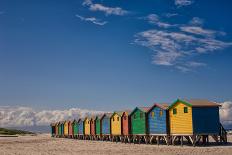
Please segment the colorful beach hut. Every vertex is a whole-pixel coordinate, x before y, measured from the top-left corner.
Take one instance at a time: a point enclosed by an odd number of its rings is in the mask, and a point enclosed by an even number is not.
[[[101,119],[102,115],[97,115],[95,118],[95,132],[98,137],[102,136],[101,135]]]
[[[59,125],[58,127],[59,122],[56,122],[55,125],[55,130],[56,136],[55,134],[56,138],[59,134]]]
[[[95,118],[97,117],[93,116],[92,116],[90,120],[90,132],[91,136],[95,136],[96,135],[96,131],[94,130],[96,130],[95,123]]]
[[[76,138],[77,138],[78,134],[78,126],[79,128],[78,123],[75,119],[72,121],[73,137]]]
[[[130,123],[131,125],[130,120],[129,114],[132,112],[129,110],[127,110],[123,112],[122,117],[122,135],[124,136],[128,136],[130,133]]]
[[[151,135],[167,135],[169,130],[168,113],[167,108],[170,106],[167,104],[155,104],[149,109],[148,114],[148,134]]]
[[[79,119],[78,122],[78,135],[83,135],[84,134],[84,130],[83,119]]]
[[[68,134],[69,138],[72,138],[73,136],[73,130],[72,121],[68,121]]]
[[[101,123],[102,135],[107,136],[111,134],[110,121],[110,120],[112,113],[105,113],[101,118]]]
[[[60,124],[61,133],[60,137],[64,137],[64,121],[61,121]]]
[[[147,133],[147,113],[150,108],[148,107],[137,107],[130,113],[131,123],[131,134],[136,135],[146,135]]]
[[[56,134],[55,130],[56,132],[55,127],[55,123],[51,123],[50,126],[50,130],[52,138],[53,137],[56,135]]]
[[[218,134],[220,129],[219,110],[219,106],[221,105],[216,104],[216,103],[205,100],[181,100],[179,99],[169,106],[170,130],[170,134],[174,135],[175,134],[184,134],[188,135],[199,134]]]
[[[84,120],[84,135],[90,135],[90,118],[86,117]]]
[[[110,119],[111,123],[111,135],[116,136],[120,136],[122,133],[122,123],[121,119],[123,112],[115,112],[111,115]]]
[[[69,136],[69,121],[66,120],[64,123],[64,136],[67,137]]]

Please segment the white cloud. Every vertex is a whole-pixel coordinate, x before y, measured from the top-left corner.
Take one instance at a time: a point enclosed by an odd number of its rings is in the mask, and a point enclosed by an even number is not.
[[[224,126],[232,128],[232,103],[231,101],[228,101],[224,102],[219,104],[221,104],[220,113],[220,117],[221,121]]]
[[[98,114],[103,113],[104,112],[98,111],[88,110],[76,108],[72,108],[67,110],[49,110],[35,111],[34,109],[26,107],[10,107],[6,106],[4,107],[0,107],[0,126],[3,127],[14,127],[31,126],[35,126],[35,125],[39,126],[44,125],[48,125],[52,122],[75,119]]]
[[[86,17],[88,18],[78,15],[77,13],[76,17],[77,17],[83,21],[91,22],[91,23],[102,26],[108,23],[106,22],[108,21],[101,21],[101,20],[94,17]]]
[[[189,23],[192,25],[203,25],[204,21],[204,20],[198,17],[193,17]]]
[[[168,28],[176,25],[172,25],[168,23],[164,22],[162,22],[157,14],[150,14],[146,17],[141,18],[144,19],[148,21],[150,23],[158,26],[159,27],[164,28]]]
[[[175,0],[175,5],[179,7],[191,5],[194,1],[192,0]]]
[[[89,10],[94,11],[99,11],[103,12],[107,15],[117,15],[122,16],[128,14],[129,12],[119,7],[111,7],[105,6],[101,4],[93,3],[92,0],[84,0],[83,4],[84,6],[88,6],[89,8]]]
[[[206,66],[203,62],[199,62],[189,61],[188,57],[189,58],[197,54],[208,53],[220,50],[232,45],[232,43],[225,42],[220,40],[218,40],[213,37],[216,32],[207,30],[199,29],[190,29],[193,31],[192,34],[187,34],[180,31],[175,32],[171,32],[167,30],[159,30],[153,29],[151,30],[144,31],[136,34],[135,37],[136,38],[134,42],[139,45],[149,48],[153,51],[152,62],[157,65],[170,66],[175,66],[173,67],[179,69],[182,71],[187,71],[192,69],[190,68],[194,68]],[[189,32],[181,26],[180,30]],[[200,33],[200,32],[205,34],[205,36]],[[198,34],[199,31],[199,35]]]
[[[173,17],[179,15],[176,13],[167,13],[164,15],[168,18]]]
[[[220,34],[221,33],[213,30],[203,29],[202,27],[196,26],[183,26],[179,28],[182,30],[180,31],[182,31],[198,35],[206,36],[210,37],[214,37],[216,34]]]

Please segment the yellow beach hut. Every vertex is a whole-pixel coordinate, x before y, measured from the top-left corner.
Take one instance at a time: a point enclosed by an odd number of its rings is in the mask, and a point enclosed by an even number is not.
[[[122,133],[122,124],[121,119],[123,112],[114,112],[110,119],[111,121],[111,135],[116,136],[120,136]]]
[[[90,135],[90,120],[87,116],[84,120],[84,135]]]
[[[66,120],[64,123],[64,136],[67,137],[69,136],[69,127],[68,122],[70,122]]]

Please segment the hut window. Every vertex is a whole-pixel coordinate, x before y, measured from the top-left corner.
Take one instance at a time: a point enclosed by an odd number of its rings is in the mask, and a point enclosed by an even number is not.
[[[155,112],[151,112],[151,117],[154,118],[155,114]]]
[[[134,114],[134,119],[136,119],[136,114]]]
[[[174,115],[177,114],[177,109],[175,108],[174,107],[173,112]]]
[[[160,118],[163,114],[163,110],[160,110],[159,114],[160,116]]]
[[[117,121],[119,121],[119,117],[117,117]]]
[[[184,107],[184,113],[188,113],[188,107]]]
[[[113,120],[114,122],[114,118],[113,116]]]
[[[140,115],[140,118],[143,118],[143,113],[141,111]]]
[[[124,120],[126,120],[126,116],[124,116]]]

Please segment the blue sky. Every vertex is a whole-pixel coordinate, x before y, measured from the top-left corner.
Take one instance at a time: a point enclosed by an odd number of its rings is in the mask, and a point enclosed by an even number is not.
[[[114,110],[152,104],[154,102],[172,102],[178,98],[203,98],[219,102],[232,100],[232,69],[232,41],[231,2],[227,0],[204,1],[194,0],[148,0],[144,1],[138,0],[92,0],[43,0],[37,1],[25,0],[21,1],[13,0],[0,0],[0,106],[28,106],[40,109],[46,108],[51,109],[62,109],[74,107],[102,110]]]

